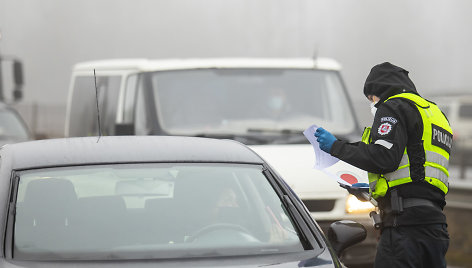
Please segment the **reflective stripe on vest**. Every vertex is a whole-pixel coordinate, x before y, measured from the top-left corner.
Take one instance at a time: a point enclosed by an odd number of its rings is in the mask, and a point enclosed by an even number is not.
[[[450,149],[452,144],[452,131],[447,120],[437,106],[414,94],[408,93],[403,93],[388,98],[386,101],[393,98],[405,98],[414,102],[422,118],[424,128],[422,137],[425,154],[425,181],[437,187],[446,194],[448,191],[448,180],[449,174],[448,170]],[[412,182],[410,171],[410,165],[406,148],[404,154],[396,171],[382,175],[378,174],[369,173],[369,184],[372,197],[376,198],[384,196],[387,192],[388,188],[407,183]],[[371,144],[370,135],[370,128],[366,129],[362,137],[362,141],[367,144]]]
[[[426,151],[425,177],[434,178],[438,179],[445,184],[449,183],[448,182],[449,173],[447,169],[449,162],[446,158],[439,154],[431,151]],[[389,173],[385,174],[384,176],[389,182],[400,179],[410,177],[409,162],[407,154],[404,154],[400,163],[399,167],[396,171]]]

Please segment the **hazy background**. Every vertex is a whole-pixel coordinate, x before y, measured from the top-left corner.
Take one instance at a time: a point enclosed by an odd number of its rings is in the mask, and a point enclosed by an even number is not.
[[[34,133],[50,137],[63,137],[65,109],[72,66],[77,62],[100,59],[141,57],[147,58],[230,57],[311,57],[315,56],[335,58],[343,67],[342,73],[362,125],[369,125],[372,118],[369,111],[369,104],[362,93],[363,83],[372,66],[385,61],[389,61],[408,70],[420,93],[427,98],[433,95],[465,92],[472,95],[472,26],[472,1],[466,0],[216,0],[0,0],[0,54],[16,56],[23,61],[25,74],[24,98],[17,106]],[[446,205],[451,241],[449,259],[470,268],[472,252],[472,232],[469,226],[472,210],[455,210]],[[458,178],[456,173],[450,177]]]
[[[362,93],[363,81],[373,65],[387,60],[410,71],[410,76],[423,96],[454,91],[472,92],[469,86],[472,82],[471,54],[472,44],[472,1],[468,0],[399,0],[395,1],[379,0],[187,0],[85,0],[75,1],[53,0],[0,0],[0,29],[2,36],[0,43],[0,53],[16,56],[23,61],[25,74],[24,98],[21,104],[21,111],[35,132],[46,132],[53,136],[62,135],[66,102],[71,68],[77,62],[96,59],[140,57],[147,58],[226,57],[311,57],[315,55],[334,58],[342,64],[344,78],[362,124],[368,124],[371,120],[367,102]]]

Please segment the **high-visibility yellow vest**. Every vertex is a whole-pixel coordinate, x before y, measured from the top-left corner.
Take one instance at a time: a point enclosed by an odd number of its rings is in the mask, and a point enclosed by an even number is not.
[[[410,100],[415,103],[423,122],[423,133],[422,137],[426,160],[424,164],[425,172],[425,181],[438,188],[446,194],[448,191],[448,179],[449,175],[448,168],[450,152],[452,145],[452,137],[453,133],[448,121],[439,108],[434,104],[412,93],[404,93],[392,96],[385,101],[395,98],[404,98]],[[385,196],[389,188],[408,183],[412,181],[410,174],[410,164],[406,147],[403,156],[397,169],[393,172],[385,174],[380,174],[368,173],[369,183],[371,195],[374,199]],[[367,144],[371,143],[370,128],[366,128],[361,140]]]

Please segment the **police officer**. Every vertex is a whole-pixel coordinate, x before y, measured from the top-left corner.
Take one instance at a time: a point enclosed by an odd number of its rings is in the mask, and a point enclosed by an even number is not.
[[[445,255],[449,244],[449,236],[447,231],[446,218],[442,211],[446,203],[445,196],[448,191],[448,168],[449,156],[452,144],[452,131],[446,117],[435,104],[421,97],[418,93],[406,70],[390,63],[386,62],[373,67],[365,82],[364,93],[371,103],[371,109],[374,116],[372,127],[365,130],[361,142],[350,143],[346,141],[338,140],[329,132],[320,127],[315,133],[321,149],[342,160],[368,172],[369,180],[368,190],[371,197],[377,201],[380,212],[381,224],[381,233],[375,260],[375,267],[446,267]],[[347,189],[361,198],[357,188]]]

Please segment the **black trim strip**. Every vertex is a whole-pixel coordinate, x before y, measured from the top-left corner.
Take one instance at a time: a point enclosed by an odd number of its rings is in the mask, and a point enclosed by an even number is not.
[[[16,203],[18,190],[19,180],[19,176],[14,172],[12,172],[12,176],[10,186],[10,190],[8,208],[5,227],[4,234],[4,249],[3,256],[10,259],[13,258],[14,238],[14,228],[16,212]]]

